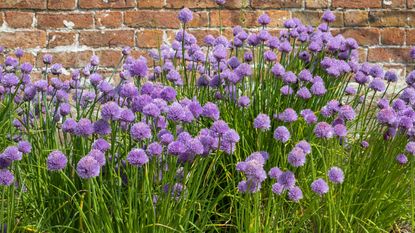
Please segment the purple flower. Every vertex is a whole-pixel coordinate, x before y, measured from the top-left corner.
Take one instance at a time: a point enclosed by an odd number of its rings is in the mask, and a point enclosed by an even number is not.
[[[415,142],[412,141],[408,143],[407,144],[405,148],[406,151],[411,154],[415,156]]]
[[[96,177],[99,175],[100,171],[100,165],[93,157],[89,156],[84,156],[86,157],[81,158],[78,163],[76,169],[78,176],[82,178],[83,179],[87,179],[91,178]]]
[[[269,116],[265,114],[259,114],[254,120],[254,128],[264,130],[264,131],[269,130],[270,126],[271,128],[270,122],[271,124]]]
[[[339,112],[339,116],[344,119],[349,121],[354,119],[356,114],[355,113],[354,109],[349,105],[345,105],[341,107],[340,106]]]
[[[145,123],[141,122],[135,124],[131,127],[131,131],[130,132],[133,139],[139,141],[146,139],[148,139],[152,136],[150,127]]]
[[[393,71],[387,71],[385,74],[384,79],[389,82],[396,82],[398,79],[397,74]]]
[[[216,4],[217,4],[221,6],[225,4],[226,2],[226,0],[215,0]]]
[[[265,12],[264,14],[260,15],[258,19],[258,22],[259,24],[264,26],[269,24],[271,19],[270,18]]]
[[[301,189],[299,187],[295,186],[291,188],[288,191],[288,198],[293,201],[296,202],[297,202],[303,198],[303,194]]]
[[[0,185],[3,186],[10,186],[14,181],[14,176],[9,170],[5,169],[0,169]]]
[[[61,152],[57,150],[50,153],[47,158],[47,169],[50,171],[58,171],[62,170],[66,167],[67,163],[67,157]]]
[[[130,123],[134,121],[135,119],[135,115],[132,110],[128,109],[129,108],[125,108],[121,111],[120,116],[120,121]]]
[[[275,63],[277,64],[274,64],[271,70],[271,71],[274,75],[278,77],[284,75],[285,73],[285,68],[279,63]]]
[[[77,124],[76,121],[71,118],[67,118],[69,119],[66,119],[64,123],[62,125],[62,131],[66,133],[74,133],[75,129]]]
[[[184,144],[182,142],[178,141],[174,141],[169,144],[168,145],[167,150],[168,154],[175,155],[179,155],[185,152],[186,149]]]
[[[291,165],[295,167],[299,167],[304,165],[306,161],[306,155],[302,149],[297,147],[294,147],[292,151],[288,154],[288,161]]]
[[[329,191],[329,187],[325,181],[322,179],[320,178],[312,182],[311,187],[312,191],[321,196],[325,194]]]
[[[181,9],[178,15],[178,18],[181,22],[185,24],[189,22],[193,19],[192,11],[187,8],[183,8],[182,11]]]
[[[284,186],[282,184],[278,183],[274,183],[272,186],[272,192],[278,195],[281,195],[282,194],[284,190]]]
[[[163,150],[163,149],[162,145],[157,142],[152,142],[154,143],[149,144],[147,149],[147,153],[151,156],[160,156],[162,154]]]
[[[221,44],[220,44],[216,46],[215,46],[213,50],[213,55],[217,61],[220,61],[226,58],[227,56],[227,51],[225,47]]]
[[[297,114],[292,108],[288,108],[283,111],[283,112],[278,115],[278,119],[284,122],[293,122],[297,120],[298,119],[298,115]]]
[[[231,143],[235,143],[239,142],[240,138],[239,134],[233,129],[229,129],[228,132],[227,130],[223,136],[223,140],[226,142]]]
[[[140,149],[133,149],[128,153],[127,160],[131,165],[135,166],[140,167],[144,165],[149,162],[149,159],[147,155],[144,150]]]
[[[288,85],[283,85],[285,86],[281,87],[280,91],[282,94],[283,95],[292,95],[293,93],[293,89]]]
[[[238,100],[238,104],[239,106],[244,108],[249,106],[250,102],[250,101],[249,97],[245,96],[241,96]]]
[[[364,148],[368,148],[369,147],[369,143],[366,141],[362,141],[361,143],[361,147]]]
[[[220,115],[219,110],[216,104],[209,102],[207,102],[203,107],[203,109],[202,116],[213,119],[214,120],[218,120]]]
[[[297,81],[297,77],[293,72],[289,71],[287,72],[282,75],[282,79],[284,83],[289,84],[298,82]]]
[[[51,54],[46,54],[43,56],[43,60],[44,64],[51,64],[52,62],[52,58],[53,58]]]
[[[333,167],[329,169],[328,176],[331,182],[336,183],[334,184],[339,184],[343,183],[344,179],[344,175],[343,170],[337,167]]]
[[[106,159],[104,153],[100,150],[96,149],[92,149],[87,155],[88,156],[90,156],[96,160],[100,166],[104,166],[106,162]]]
[[[212,131],[215,135],[216,136],[221,137],[229,130],[229,126],[228,125],[225,121],[221,120],[218,120],[214,122],[211,127],[211,133]]]
[[[26,154],[30,153],[32,148],[30,143],[27,141],[20,141],[18,144],[18,150],[24,154]]]
[[[301,149],[302,149],[305,154],[307,154],[311,153],[311,146],[307,141],[303,140],[299,142],[294,146]]]
[[[17,76],[15,74],[11,73],[7,73],[0,79],[1,85],[2,83],[4,87],[8,87],[8,88],[16,86],[19,82],[19,80]]]
[[[110,124],[106,121],[102,119],[99,120],[93,123],[93,129],[94,133],[101,135],[107,135],[111,133],[111,128]]]
[[[290,138],[290,133],[288,129],[284,126],[280,126],[276,128],[274,132],[274,139],[283,143],[287,142]]]
[[[102,105],[101,114],[102,119],[109,121],[112,120],[118,120],[120,117],[121,110],[117,103],[116,103],[112,101]]]
[[[322,17],[322,20],[329,23],[334,22],[336,18],[334,14],[329,10],[325,10]]]
[[[296,180],[294,175],[295,174],[290,171],[285,171],[287,172],[283,172],[278,178],[278,182],[281,186],[282,184],[283,189],[289,189],[293,187],[294,187]]]
[[[312,96],[309,90],[305,87],[301,87],[297,92],[297,96],[302,99],[306,100],[311,98]]]
[[[90,120],[86,118],[83,118],[79,120],[75,127],[74,131],[75,135],[83,137],[87,137],[93,134],[94,130],[93,126]]]
[[[8,160],[11,161],[20,161],[22,158],[22,152],[19,151],[18,147],[14,146],[8,146],[4,151],[2,155],[3,158]]]
[[[332,138],[333,136],[333,129],[331,125],[325,122],[318,122],[314,129],[314,134],[319,138]]]
[[[144,77],[148,74],[147,73],[148,68],[146,62],[144,59],[136,59],[138,60],[134,60],[128,67],[128,70],[132,76],[143,77]]]
[[[396,161],[401,165],[403,165],[407,163],[408,162],[408,158],[403,154],[398,154],[396,157]]]
[[[333,128],[333,132],[339,137],[343,137],[347,136],[347,129],[345,125],[341,124],[336,124]]]
[[[385,85],[382,79],[380,78],[374,78],[370,84],[369,83],[369,88],[370,88],[378,92],[382,92],[385,91]]]
[[[268,173],[268,174],[270,178],[278,180],[279,176],[283,173],[280,169],[281,168],[276,167],[272,167],[274,168],[271,168],[269,172]]]
[[[164,100],[169,102],[175,100],[176,98],[176,92],[173,87],[167,86],[166,88],[165,86],[160,94],[160,97]]]
[[[310,89],[311,93],[317,96],[321,96],[325,94],[327,91],[323,82],[314,82]]]
[[[143,114],[147,116],[156,117],[158,117],[160,115],[160,111],[159,107],[155,104],[154,103],[150,103],[146,105],[143,109]]]
[[[312,110],[308,109],[305,109],[300,112],[301,115],[308,124],[313,124],[317,122],[317,117]]]
[[[100,138],[96,140],[95,140],[93,144],[92,143],[92,148],[95,149],[99,150],[103,152],[105,152],[110,148],[110,144],[104,139]]]
[[[377,115],[377,120],[382,124],[387,124],[392,125],[396,120],[396,115],[395,111],[391,108],[390,107],[386,107],[386,108],[380,110]]]

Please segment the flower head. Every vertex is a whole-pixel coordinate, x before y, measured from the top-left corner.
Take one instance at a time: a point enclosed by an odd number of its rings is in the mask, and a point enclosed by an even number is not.
[[[181,9],[178,15],[178,18],[181,22],[185,24],[189,22],[193,19],[193,15],[192,11],[187,8],[183,8],[182,11]]]
[[[47,169],[50,171],[57,171],[62,170],[66,167],[67,163],[67,157],[61,152],[56,150],[56,151],[51,152],[48,156],[47,161]]]
[[[344,175],[343,170],[337,167],[333,167],[329,169],[328,176],[331,182],[336,183],[334,184],[339,184],[343,183],[344,179]]]
[[[76,169],[78,176],[79,176],[84,179],[88,179],[99,176],[100,170],[100,165],[93,157],[89,156],[84,156],[86,157],[81,158],[78,163]]]
[[[131,165],[136,166],[142,166],[150,161],[147,155],[144,150],[140,149],[134,149],[130,151],[127,157],[127,160]]]
[[[265,114],[260,114],[255,118],[254,123],[254,128],[259,129],[266,131],[267,130],[271,127],[270,122],[271,124],[269,116]]]
[[[322,179],[320,178],[312,182],[311,187],[312,191],[321,196],[325,194],[329,191],[329,187],[325,181]]]
[[[9,186],[13,183],[14,179],[14,176],[9,170],[5,169],[0,169],[0,185],[3,186]]]

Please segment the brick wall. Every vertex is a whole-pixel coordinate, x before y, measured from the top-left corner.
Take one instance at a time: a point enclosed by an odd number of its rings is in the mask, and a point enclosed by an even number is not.
[[[209,33],[216,34],[220,25],[218,8],[212,0],[0,0],[0,44],[8,48],[22,47],[26,52],[24,60],[41,65],[41,58],[44,53],[54,54],[55,60],[67,67],[82,67],[93,53],[100,56],[102,65],[112,67],[118,62],[122,46],[132,46],[136,54],[142,54],[150,48],[158,46],[164,40],[171,39],[180,25],[175,14],[184,6],[195,10],[194,19],[189,26],[199,40]],[[348,37],[354,37],[361,45],[361,60],[379,63],[398,70],[403,76],[412,66],[408,54],[409,48],[415,44],[415,0],[228,0],[226,6],[221,12],[223,25],[226,29],[225,33],[229,34],[232,26],[239,24],[251,28],[257,27],[256,18],[265,11],[273,18],[270,26],[277,32],[282,26],[283,20],[296,16],[306,22],[317,25],[323,9],[330,8],[336,12],[337,19],[333,26],[335,33],[341,32]]]

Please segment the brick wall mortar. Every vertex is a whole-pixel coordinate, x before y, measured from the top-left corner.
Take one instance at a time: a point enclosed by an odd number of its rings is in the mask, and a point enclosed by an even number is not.
[[[185,4],[200,15],[193,26],[189,30],[200,34],[204,31],[217,30],[214,18],[219,8],[207,0],[116,0],[110,4],[100,0],[60,0],[58,7],[50,7],[57,0],[41,0],[32,8],[26,4],[30,0],[16,0],[16,4],[8,5],[0,3],[0,45],[11,47],[22,47],[36,59],[42,53],[79,52],[91,52],[91,54],[108,53],[112,51],[121,51],[123,42],[129,44],[140,54],[148,50],[150,45],[140,40],[139,36],[159,36],[164,40],[172,37],[173,33],[177,32],[179,23],[174,24],[176,18],[175,14],[180,10],[181,5]],[[288,17],[301,16],[314,22],[323,11],[329,7],[342,19],[333,27],[334,31],[348,30],[348,35],[355,37],[362,42],[362,60],[369,60],[388,67],[397,67],[403,76],[415,64],[400,53],[415,45],[415,7],[414,0],[251,0],[228,0],[228,6],[221,12],[230,16],[243,12],[248,28],[253,31],[257,30],[255,16],[265,12],[273,12],[277,15]],[[30,25],[19,22],[10,25],[5,14],[11,12],[19,12],[29,15],[33,14]],[[149,23],[149,20],[140,22],[132,17],[133,12],[148,12],[158,23]],[[98,17],[109,12],[120,12],[111,15],[119,15],[116,23],[110,18],[107,22],[110,26],[105,26],[105,22],[98,21]],[[223,28],[228,32],[239,20],[237,16],[227,19],[227,24]],[[120,35],[115,47],[105,39],[114,36],[113,31]],[[70,18],[66,23],[46,21],[49,16],[64,20]],[[283,28],[281,24],[275,23],[272,29],[278,30]],[[61,36],[62,43],[48,40]],[[35,42],[19,37],[36,38]],[[16,36],[15,41],[11,40],[9,36]],[[370,38],[364,37],[370,32]],[[67,27],[73,24],[73,29]],[[102,38],[101,33],[107,36]],[[79,20],[82,15],[83,21]],[[273,19],[276,23],[278,19]]]

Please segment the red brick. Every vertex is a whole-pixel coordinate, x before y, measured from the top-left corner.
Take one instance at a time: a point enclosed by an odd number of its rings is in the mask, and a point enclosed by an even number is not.
[[[0,9],[6,8],[23,9],[45,9],[47,0],[1,0],[0,3]]]
[[[306,0],[305,3],[306,8],[326,8],[330,5],[329,4],[328,0]]]
[[[59,10],[66,10],[75,9],[76,5],[76,0],[48,0],[48,6],[47,4],[48,9]]]
[[[67,13],[69,14],[63,13],[39,13],[37,16],[37,24],[39,28],[43,29],[47,29],[70,28],[77,29],[92,28],[93,26],[93,17],[92,13]]]
[[[408,12],[395,10],[396,11],[392,11],[388,10],[386,11],[373,11],[369,12],[369,23],[371,26],[378,27],[383,27],[388,26],[393,27],[406,26],[408,23],[408,18],[410,14]]]
[[[205,37],[206,36],[210,34],[216,37],[220,35],[220,31],[216,29],[190,29],[189,32],[196,37],[197,40],[200,46],[204,44],[203,41]],[[224,29],[221,34],[227,38],[232,38],[233,34],[231,29]],[[167,41],[173,41],[176,33],[172,31],[167,31],[166,36],[167,34]]]
[[[231,27],[237,25],[239,25],[247,27],[253,27],[258,26],[257,19],[262,13],[258,11],[250,11],[230,10],[224,10],[220,12],[220,18],[219,15],[219,11],[212,11],[210,15],[210,26],[219,27],[221,22],[222,22],[222,26]]]
[[[294,8],[301,7],[302,5],[302,0],[252,0],[251,2],[251,6],[254,8]]]
[[[369,20],[368,22],[369,16],[369,15],[368,11],[356,11],[352,10],[354,11],[345,11],[344,14],[344,20],[345,26],[368,26],[369,24]]]
[[[406,44],[409,45],[415,45],[415,30],[413,29],[408,29],[406,32]]]
[[[311,11],[295,11],[297,12],[292,12],[292,17],[295,17],[300,19],[303,23],[307,25],[310,24],[316,26],[320,24],[321,23],[321,19],[323,12]],[[334,27],[343,27],[344,24],[343,15],[341,12],[334,12],[336,16],[336,20],[332,23],[330,25]]]
[[[373,62],[384,62],[393,63],[406,62],[410,61],[409,52],[410,48],[371,48],[368,53],[368,61]]]
[[[161,12],[159,11],[143,10],[141,11],[129,11],[125,12],[124,21],[125,24],[130,27],[135,27],[156,28],[154,27],[163,28],[180,28],[180,23],[177,17],[177,11],[163,11]],[[197,12],[193,14],[193,20],[189,23],[188,27],[199,27],[208,26],[208,16],[207,12]]]
[[[92,51],[81,51],[77,52],[48,52],[49,55],[50,53],[53,57],[53,61],[61,64],[65,67],[70,68],[76,68],[83,67],[87,64],[89,63],[90,59],[93,54]],[[38,53],[37,58],[37,67],[42,67],[43,65],[42,58],[45,53]]]
[[[34,13],[28,12],[22,12],[10,11],[6,11],[5,14],[5,19],[7,23],[8,26],[14,28],[28,28],[32,27],[34,15]]]
[[[267,10],[266,13],[270,16],[271,20],[270,24],[267,26],[272,27],[282,27],[284,22],[290,18],[290,12],[285,10]]]
[[[134,30],[112,30],[110,31],[81,31],[80,33],[79,40],[79,44],[94,47],[115,47],[130,46],[134,46]]]
[[[97,12],[95,15],[95,23],[97,28],[103,27],[106,28],[114,28],[121,27],[122,23],[122,13],[117,11],[107,11],[103,12]]]
[[[122,55],[121,51],[117,50],[100,50],[95,52],[95,53],[100,59],[100,66],[109,67],[116,67],[118,64],[122,56]]]
[[[53,48],[59,46],[67,46],[75,44],[76,37],[76,33],[74,32],[49,32],[48,35],[48,48]]]
[[[110,9],[115,8],[132,8],[136,6],[135,0],[106,0],[108,1],[100,0],[79,0],[79,6],[82,8],[106,8]]]
[[[138,8],[162,8],[164,5],[164,0],[137,0],[137,4]]]
[[[382,6],[382,0],[332,0],[332,5],[333,7],[348,8],[381,8]]]
[[[404,44],[405,40],[405,31],[404,29],[396,28],[385,28],[381,30],[381,44],[388,45],[400,45]]]
[[[137,47],[142,48],[158,48],[163,42],[163,31],[159,30],[144,30],[137,32]]]
[[[32,48],[41,47],[41,48],[46,46],[46,32],[37,30],[33,30],[35,31],[26,31],[8,32],[4,32],[0,33],[0,39],[1,45],[10,48],[15,48],[19,47],[24,48]]]
[[[379,44],[379,38],[380,34],[379,29],[373,28],[360,28],[356,29],[350,28],[345,28],[347,29],[342,29],[341,28],[340,33],[346,38],[350,37],[355,39],[359,44],[364,46],[371,45],[375,45]]]

